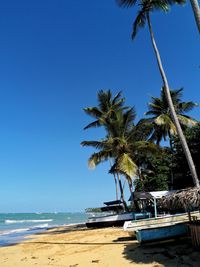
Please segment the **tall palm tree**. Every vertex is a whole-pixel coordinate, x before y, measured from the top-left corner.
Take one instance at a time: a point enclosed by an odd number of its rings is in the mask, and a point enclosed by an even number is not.
[[[150,140],[155,141],[159,144],[162,139],[166,140],[167,137],[169,137],[171,149],[172,149],[171,137],[177,134],[176,128],[173,121],[172,121],[170,112],[168,104],[163,88],[162,87],[160,98],[151,97],[151,101],[148,105],[148,111],[144,114],[151,117],[146,119],[142,119],[138,124],[146,124],[152,131],[150,138]],[[190,127],[196,125],[197,121],[189,116],[185,114],[191,110],[198,105],[191,101],[187,102],[182,102],[181,100],[183,88],[177,90],[170,90],[172,100],[177,116],[182,127]]]
[[[172,143],[172,137],[177,134],[176,128],[173,121],[172,121],[168,104],[165,95],[163,88],[162,89],[160,98],[151,97],[151,101],[148,105],[148,110],[145,114],[152,117],[146,119],[142,119],[138,124],[143,124],[147,126],[150,130],[150,136],[149,140],[154,141],[159,144],[162,139],[166,140],[167,136],[169,139],[171,154],[173,155],[174,151]],[[197,121],[185,114],[194,108],[194,107],[198,105],[191,101],[189,102],[182,102],[181,100],[183,88],[177,90],[171,90],[170,92],[172,99],[173,104],[176,111],[177,116],[182,127],[183,128],[190,127],[196,125]],[[171,189],[173,189],[174,179],[174,174],[171,170]],[[173,157],[171,158],[173,162]]]
[[[198,0],[190,0],[191,5],[192,7],[196,22],[199,32],[200,34],[200,8],[198,2]]]
[[[181,4],[185,2],[184,0],[156,0],[158,1],[152,0],[139,0],[141,1],[133,0],[117,0],[120,6],[130,7],[138,3],[140,8],[137,16],[134,22],[133,27],[132,38],[135,38],[139,27],[144,27],[147,21],[149,30],[152,43],[156,58],[158,66],[163,82],[163,87],[170,111],[172,119],[176,128],[177,133],[179,137],[191,172],[193,180],[195,186],[200,186],[195,166],[188,146],[182,130],[175,110],[170,93],[170,89],[166,75],[163,66],[158,48],[155,40],[151,22],[151,13],[156,10],[160,10],[166,12],[168,11],[171,4],[173,3],[177,3]]]

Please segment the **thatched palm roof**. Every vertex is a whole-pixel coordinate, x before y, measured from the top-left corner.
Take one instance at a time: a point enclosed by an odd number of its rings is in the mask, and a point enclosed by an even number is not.
[[[194,188],[190,188],[179,190],[168,195],[163,197],[161,201],[162,206],[167,209],[183,209],[186,211],[191,211],[196,209],[200,209],[200,187],[192,187]]]

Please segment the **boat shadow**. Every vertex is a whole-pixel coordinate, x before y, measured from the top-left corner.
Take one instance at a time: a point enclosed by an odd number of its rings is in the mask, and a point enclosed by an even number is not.
[[[130,243],[126,245],[123,253],[124,257],[132,263],[143,264],[152,264],[153,267],[159,267],[163,266],[168,267],[176,267],[174,266],[180,267],[184,266],[185,267],[200,267],[200,253],[192,247],[191,241],[187,238],[182,239],[165,241],[165,242],[150,243],[141,245],[137,243]]]

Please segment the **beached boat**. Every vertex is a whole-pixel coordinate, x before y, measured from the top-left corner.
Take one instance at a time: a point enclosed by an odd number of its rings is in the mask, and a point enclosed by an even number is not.
[[[156,191],[152,192],[134,192],[131,198],[137,201],[141,201],[144,206],[146,202],[151,202],[153,206],[153,218],[139,220],[137,221],[134,220],[125,222],[123,227],[124,231],[128,232],[131,236],[135,236],[137,230],[142,229],[148,228],[167,223],[173,225],[179,223],[186,223],[190,220],[189,219],[188,213],[181,213],[173,215],[170,215],[160,214],[157,209],[157,200],[162,198],[163,196],[167,196],[174,192],[175,191]],[[191,217],[195,217],[200,220],[200,215],[199,211],[195,211],[190,213]]]
[[[188,213],[180,213],[182,214],[169,215],[160,217],[145,219],[140,220],[136,221],[129,221],[125,222],[123,227],[124,231],[128,232],[130,236],[135,236],[137,230],[148,228],[165,224],[172,224],[185,223],[189,222],[189,218]],[[193,211],[195,212],[191,212],[190,215],[192,217],[196,217],[199,219],[200,219],[200,215],[199,211]]]
[[[119,226],[123,226],[124,222],[127,221],[140,219],[144,218],[148,218],[150,217],[150,213],[139,213],[129,212],[125,212],[122,204],[121,201],[111,201],[109,202],[105,202],[103,203],[107,206],[99,208],[102,212],[101,216],[97,216],[89,217],[86,223],[87,228],[88,227],[99,227],[97,228],[104,227]]]
[[[146,227],[140,227],[142,228],[136,230],[136,237],[139,243],[152,242],[169,239],[186,236],[188,235],[188,227],[186,223],[175,222],[173,223],[164,223]]]

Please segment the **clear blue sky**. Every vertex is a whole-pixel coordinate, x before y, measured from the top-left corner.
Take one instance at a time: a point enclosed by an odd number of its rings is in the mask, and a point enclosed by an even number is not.
[[[162,83],[158,72],[147,29],[141,30],[133,43],[130,37],[132,21],[135,15],[134,9],[121,9],[116,5],[115,0],[78,0],[74,1],[66,0],[8,0],[0,2],[0,176],[1,180],[0,195],[0,212],[53,211],[80,211],[87,207],[102,205],[103,201],[114,199],[114,187],[112,177],[107,174],[108,164],[99,167],[93,171],[87,169],[87,159],[93,150],[80,147],[80,141],[100,138],[102,134],[98,129],[85,131],[81,129],[92,120],[83,113],[81,108],[96,105],[96,92],[101,89],[110,89],[115,93],[122,90],[128,105],[135,105],[139,120],[146,110],[146,105],[151,95],[158,97]],[[184,99],[200,102],[199,90],[200,74],[199,37],[189,3],[183,8],[173,8],[168,15],[157,13],[153,15],[153,24],[156,37],[167,73],[171,88],[185,87]],[[192,115],[200,119],[198,108]]]

